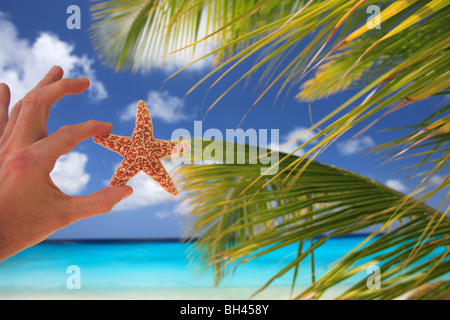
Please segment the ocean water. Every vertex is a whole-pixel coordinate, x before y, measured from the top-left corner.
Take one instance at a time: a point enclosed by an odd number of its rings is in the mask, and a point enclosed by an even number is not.
[[[0,262],[0,298],[22,294],[63,293],[68,291],[67,280],[73,274],[68,272],[68,267],[74,265],[79,267],[81,288],[83,292],[110,292],[149,290],[171,290],[196,289],[201,290],[214,288],[213,278],[210,272],[199,273],[186,257],[190,244],[175,242],[77,242],[41,243]],[[245,288],[257,289],[278,272],[281,268],[295,258],[298,245],[292,245],[247,263],[239,267],[234,274],[230,275],[218,287],[232,289]],[[329,270],[331,264],[362,241],[364,237],[333,238],[314,252],[316,279]],[[309,257],[302,262],[297,281],[298,286],[306,288],[311,282]],[[287,288],[291,285],[292,273],[288,273],[274,282],[270,287]],[[369,276],[367,272],[363,272],[342,284],[349,285]]]

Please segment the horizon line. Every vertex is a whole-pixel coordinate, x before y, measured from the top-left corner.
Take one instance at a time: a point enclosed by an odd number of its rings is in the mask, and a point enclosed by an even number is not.
[[[183,243],[195,242],[198,238],[192,239],[187,239],[180,237],[169,237],[167,238],[78,238],[56,239],[45,239],[40,243],[52,243],[75,242],[105,242],[103,243],[112,242],[168,242],[172,243],[176,242]],[[366,237],[372,234],[370,233],[359,233],[355,234],[352,234],[340,236],[330,237],[331,238],[343,238],[362,237]],[[317,236],[313,238],[320,238],[324,236]]]

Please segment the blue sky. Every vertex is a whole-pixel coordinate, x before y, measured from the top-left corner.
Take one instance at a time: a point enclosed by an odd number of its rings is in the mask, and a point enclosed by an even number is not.
[[[204,98],[210,83],[205,83],[183,100],[181,113],[177,113],[180,102],[186,92],[212,68],[210,61],[205,61],[171,79],[162,87],[163,82],[175,69],[155,68],[146,73],[117,72],[105,66],[97,59],[89,37],[89,1],[45,1],[1,0],[0,5],[0,82],[6,82],[11,88],[14,102],[20,99],[46,72],[53,64],[60,64],[65,70],[66,76],[88,76],[91,81],[91,88],[83,94],[64,98],[52,108],[48,124],[49,134],[64,125],[78,123],[92,119],[111,122],[114,126],[113,134],[130,135],[134,127],[133,107],[138,100],[146,100],[152,113],[155,138],[169,140],[173,131],[178,128],[184,128],[193,133],[194,121],[202,120],[203,112],[236,77],[239,73],[234,73],[208,93],[203,106]],[[169,238],[178,237],[182,234],[184,207],[175,199],[168,203],[169,196],[149,178],[141,173],[130,182],[136,193],[110,213],[78,222],[52,235],[52,239],[97,238]],[[438,104],[443,98],[432,98],[426,102],[418,103],[381,121],[358,140],[348,140],[360,127],[324,152],[317,160],[360,173],[404,192],[412,191],[418,179],[407,179],[408,171],[399,171],[404,163],[395,162],[381,166],[375,156],[366,153],[368,147],[387,141],[401,132],[381,133],[380,128],[414,124],[428,115],[430,106]],[[52,175],[57,185],[68,194],[75,195],[88,194],[106,186],[122,157],[96,144],[90,139],[82,143],[69,154],[59,161]],[[275,101],[276,88],[262,99],[242,124],[242,129],[279,129],[281,143],[309,126],[308,105],[294,100],[295,88],[284,100]],[[225,129],[234,129],[261,91],[257,85],[257,77],[253,77],[245,86],[239,86],[233,90],[208,114],[203,123],[203,131],[209,128],[217,128],[225,134]],[[313,120],[316,121],[351,96],[349,92],[311,103]],[[67,15],[66,10],[72,3],[81,7],[81,30],[69,30],[66,26]],[[429,203],[435,207],[439,202],[439,197]]]

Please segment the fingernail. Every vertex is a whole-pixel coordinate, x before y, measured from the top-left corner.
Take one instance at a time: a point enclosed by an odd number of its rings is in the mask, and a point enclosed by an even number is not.
[[[133,193],[133,189],[131,187],[127,187],[128,190],[127,191],[121,199],[121,201],[129,197]]]
[[[55,65],[53,66],[52,66],[48,73],[50,73],[48,74],[52,73],[56,72],[59,68],[59,66]]]

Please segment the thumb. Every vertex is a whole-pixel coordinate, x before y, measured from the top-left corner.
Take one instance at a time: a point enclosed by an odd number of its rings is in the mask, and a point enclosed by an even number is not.
[[[88,195],[74,198],[75,205],[74,207],[78,209],[76,215],[77,220],[82,219],[109,212],[114,206],[122,200],[128,197],[133,193],[133,189],[130,186],[125,185],[121,186],[108,187]]]

